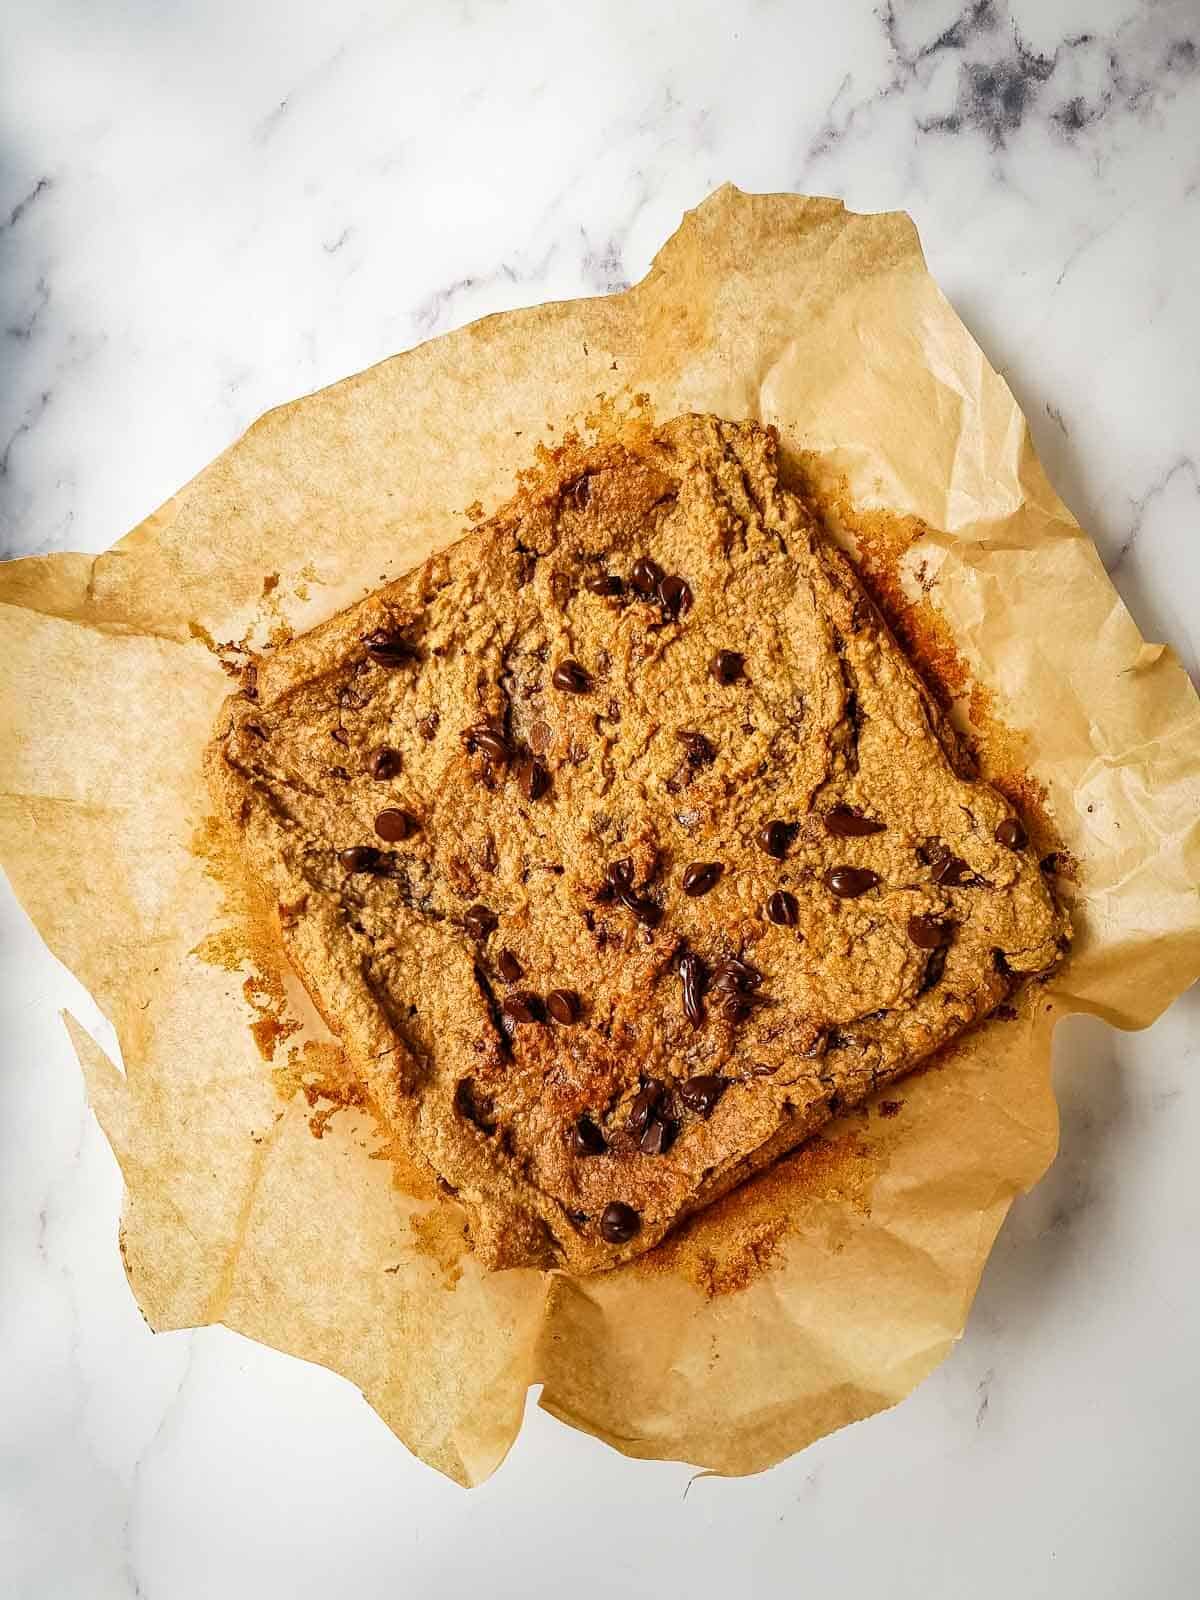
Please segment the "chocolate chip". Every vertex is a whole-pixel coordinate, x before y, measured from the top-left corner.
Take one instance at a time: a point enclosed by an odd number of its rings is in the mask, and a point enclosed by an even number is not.
[[[491,909],[480,903],[468,909],[463,918],[463,926],[471,938],[482,941],[494,931],[498,924],[498,918]]]
[[[519,781],[522,792],[526,800],[531,803],[535,802],[545,794],[549,787],[550,779],[547,769],[535,759],[528,759],[521,763],[519,774]]]
[[[603,597],[612,597],[622,594],[624,586],[623,581],[617,574],[603,573],[586,580],[585,588],[592,594]]]
[[[960,886],[971,881],[973,876],[965,861],[947,851],[935,858],[931,873],[932,881],[939,886],[948,887]]]
[[[665,618],[675,619],[691,610],[693,598],[689,585],[682,579],[673,574],[662,578],[658,586],[658,596]]]
[[[726,997],[721,1007],[721,1013],[725,1020],[734,1025],[744,1021],[750,1016],[752,1008],[750,1002],[744,995],[731,994]]]
[[[497,968],[502,979],[507,983],[517,982],[524,974],[524,970],[518,958],[509,949],[503,948],[497,958]]]
[[[677,731],[676,738],[685,748],[688,763],[693,767],[698,767],[711,764],[715,758],[716,752],[714,745],[704,734],[692,730],[682,729]]]
[[[336,742],[344,748],[349,746],[349,736],[347,732],[344,728],[338,727],[330,730],[330,737]]]
[[[607,879],[614,887],[631,885],[633,878],[633,865],[632,858],[626,857],[617,860],[609,864],[606,870]]]
[[[702,959],[694,952],[687,952],[680,961],[679,970],[682,986],[684,1014],[694,1026],[699,1026],[704,1016],[702,1000],[706,984],[706,975]]]
[[[581,1004],[578,994],[574,991],[560,988],[550,991],[546,997],[546,1008],[553,1020],[562,1025],[569,1026],[578,1021],[581,1013]]]
[[[372,759],[371,772],[373,779],[380,781],[385,781],[392,778],[398,774],[401,768],[401,758],[398,752],[388,747],[382,747],[375,752]]]
[[[839,837],[867,837],[886,830],[886,824],[868,817],[846,805],[837,805],[825,814],[825,825],[830,834]]]
[[[640,1231],[641,1221],[639,1214],[631,1207],[621,1202],[611,1202],[605,1207],[600,1220],[600,1231],[604,1240],[611,1244],[621,1244],[629,1241]]]
[[[997,842],[1010,850],[1018,851],[1024,848],[1028,841],[1028,836],[1021,822],[1015,817],[1004,818],[996,828],[994,836]]]
[[[513,756],[512,748],[501,732],[486,724],[477,724],[463,731],[462,740],[468,752],[478,751],[490,761],[499,764],[504,764]]]
[[[655,928],[661,920],[662,910],[655,902],[646,897],[637,895],[630,890],[622,888],[616,891],[617,897],[623,906],[632,913],[636,920],[647,928]]]
[[[590,686],[590,682],[587,673],[575,660],[568,658],[555,667],[551,679],[553,687],[562,693],[581,694],[587,692]]]
[[[737,958],[727,957],[717,964],[713,971],[712,988],[726,992],[751,993],[760,987],[763,981],[763,974],[753,966]]]
[[[907,934],[910,941],[919,948],[927,950],[936,949],[950,942],[954,931],[952,922],[929,915],[911,916],[907,923]]]
[[[522,991],[507,996],[502,1003],[502,1012],[514,1022],[520,1024],[530,1024],[541,1023],[544,1019],[544,1010],[540,997],[530,992]]]
[[[364,639],[369,658],[378,665],[390,669],[398,667],[419,658],[417,650],[400,636],[382,631],[377,631]]]
[[[671,1141],[673,1130],[670,1124],[662,1118],[656,1116],[651,1118],[639,1142],[639,1148],[644,1155],[652,1156],[664,1154]]]
[[[926,960],[922,980],[917,991],[917,995],[922,995],[939,983],[943,975],[947,957],[947,948],[943,945],[931,951]]]
[[[565,611],[572,595],[573,588],[570,576],[566,572],[557,571],[552,574],[550,581],[551,591],[554,602],[559,609]]]
[[[606,1142],[600,1130],[588,1116],[584,1115],[578,1119],[573,1131],[572,1143],[575,1154],[584,1157],[602,1154],[606,1148]]]
[[[758,845],[766,854],[775,859],[782,859],[786,856],[793,830],[788,824],[780,820],[772,820],[761,829],[757,837]]]
[[[638,593],[645,598],[653,598],[664,575],[661,568],[649,557],[640,557],[634,564],[631,574],[631,584]]]
[[[792,894],[783,890],[778,890],[771,895],[766,903],[765,912],[767,919],[774,924],[785,926],[795,926],[798,921],[798,902]]]
[[[744,667],[744,657],[738,652],[727,650],[718,650],[710,664],[710,671],[717,682],[723,686],[728,686],[737,681],[742,675]]]
[[[425,741],[430,741],[435,737],[440,721],[440,715],[437,710],[433,710],[418,721],[417,728],[420,735]]]
[[[626,1126],[629,1133],[636,1136],[644,1132],[663,1095],[663,1085],[652,1081],[640,1090],[631,1103]]]
[[[699,897],[708,893],[717,883],[723,872],[723,864],[718,862],[701,863],[696,861],[687,867],[682,876],[682,887],[685,894],[691,897]]]
[[[878,875],[868,869],[845,865],[832,868],[825,875],[826,886],[838,898],[857,898],[879,883]]]
[[[418,828],[417,820],[410,812],[397,808],[388,808],[379,812],[374,819],[374,831],[383,839],[392,843],[402,842],[410,837]]]
[[[698,1075],[687,1080],[679,1090],[680,1097],[686,1107],[699,1115],[707,1117],[716,1105],[727,1086],[727,1080],[715,1075]]]
[[[372,846],[355,846],[338,851],[339,864],[349,873],[369,873],[377,870],[381,860],[380,852]]]

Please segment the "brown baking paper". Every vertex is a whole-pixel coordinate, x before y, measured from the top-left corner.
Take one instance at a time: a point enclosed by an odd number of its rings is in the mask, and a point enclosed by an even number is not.
[[[905,1396],[958,1339],[990,1247],[1014,1195],[1037,1181],[1056,1150],[1049,1039],[1057,1016],[1087,1009],[1124,1028],[1148,1025],[1200,967],[1200,704],[1170,651],[1143,642],[1088,541],[1048,484],[1014,400],[927,274],[913,225],[905,215],[857,216],[833,200],[745,195],[726,187],[687,217],[644,281],[623,294],[490,317],[268,415],[170,502],[104,555],[32,558],[0,570],[6,678],[0,852],[17,892],[50,947],[89,987],[119,1035],[125,1074],[71,1021],[90,1096],[126,1178],[121,1246],[137,1301],[156,1330],[217,1322],[345,1374],[417,1455],[465,1485],[492,1472],[517,1434],[527,1385],[541,1381],[545,1408],[631,1455],[683,1459],[728,1473],[751,1472]],[[231,640],[261,647],[316,622],[460,535],[468,521],[504,501],[538,445],[692,408],[775,423],[789,469],[817,495],[899,632],[976,741],[984,770],[1018,799],[1074,913],[1076,950],[1051,983],[710,1211],[638,1264],[581,1281],[529,1271],[483,1274],[465,1248],[461,1214],[388,1148],[361,1094],[282,962],[268,920],[248,896],[208,810],[199,756],[240,655]]]

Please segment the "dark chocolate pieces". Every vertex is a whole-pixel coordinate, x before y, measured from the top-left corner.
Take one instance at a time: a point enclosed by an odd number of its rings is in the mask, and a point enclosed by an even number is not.
[[[794,834],[792,826],[781,820],[772,820],[763,826],[757,837],[757,842],[761,850],[774,859],[783,859],[786,855]]]
[[[744,673],[744,658],[739,652],[723,649],[716,652],[710,664],[710,671],[715,680],[721,685],[727,687],[738,681]]]
[[[399,752],[386,746],[378,749],[373,756],[370,769],[372,778],[377,781],[386,781],[397,775],[401,769],[401,758]]]
[[[701,958],[693,952],[683,954],[679,964],[679,971],[682,987],[682,1002],[685,1015],[694,1027],[699,1025],[704,1019],[703,997],[706,985],[706,973]]]
[[[602,597],[614,597],[623,593],[624,587],[623,581],[618,575],[609,573],[602,573],[588,579],[585,583],[585,587],[590,593]]]
[[[791,927],[797,925],[799,913],[798,903],[794,895],[785,890],[778,890],[771,895],[765,904],[765,913],[767,920],[776,925]]]
[[[845,899],[856,898],[867,892],[880,881],[878,875],[869,869],[845,865],[841,865],[830,869],[825,875],[826,886],[836,897]]]
[[[868,817],[846,805],[837,805],[825,814],[825,824],[828,832],[835,837],[866,837],[886,831],[886,824]]]
[[[651,558],[643,556],[634,563],[631,574],[631,583],[636,592],[645,599],[651,599],[655,597],[664,574],[661,568]]]
[[[701,1074],[688,1079],[680,1088],[679,1093],[684,1105],[690,1110],[703,1117],[710,1115],[728,1085],[728,1080],[715,1075]]]
[[[684,893],[689,897],[696,898],[707,894],[718,882],[724,870],[722,862],[692,862],[683,872],[681,884]]]
[[[520,991],[507,996],[502,1003],[502,1010],[505,1016],[519,1024],[541,1024],[545,1019],[545,1009],[541,1000],[537,995],[527,991]]]
[[[379,812],[374,819],[374,830],[379,837],[390,843],[398,843],[407,840],[418,830],[418,821],[411,813],[400,808],[388,808]]]
[[[639,1214],[630,1206],[622,1202],[611,1202],[605,1207],[600,1220],[600,1231],[604,1240],[611,1244],[623,1244],[634,1238],[640,1230],[641,1222]]]
[[[566,658],[555,667],[551,679],[553,687],[560,692],[579,695],[588,692],[591,683],[587,673],[575,659]]]
[[[498,917],[489,907],[477,903],[464,914],[463,925],[469,936],[477,941],[483,941],[498,927]]]
[[[920,949],[935,950],[949,943],[953,937],[954,925],[947,920],[926,914],[910,917],[907,923],[907,934],[910,941]]]
[[[999,844],[1013,851],[1021,851],[1028,842],[1028,836],[1025,829],[1019,819],[1014,816],[1002,820],[995,830],[994,837]]]
[[[572,1135],[572,1146],[575,1154],[584,1157],[603,1154],[607,1147],[602,1132],[588,1116],[582,1115],[576,1122]]]
[[[582,1012],[582,1006],[579,996],[575,991],[556,987],[547,994],[545,1003],[547,1011],[554,1021],[564,1026],[570,1026],[578,1021]]]
[[[338,861],[346,871],[353,874],[370,873],[377,871],[381,863],[381,853],[373,846],[360,845],[346,848],[338,851]]]

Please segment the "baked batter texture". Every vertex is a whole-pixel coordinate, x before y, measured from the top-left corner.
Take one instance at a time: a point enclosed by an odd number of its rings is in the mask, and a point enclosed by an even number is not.
[[[994,789],[967,776],[952,730],[804,500],[781,485],[773,429],[688,414],[541,471],[501,513],[420,568],[260,660],[243,690],[227,699],[206,761],[214,802],[236,828],[249,869],[276,904],[287,955],[398,1138],[466,1208],[474,1250],[489,1267],[606,1268],[652,1247],[669,1229],[950,1040],[1060,958],[1068,932],[1012,808]]]

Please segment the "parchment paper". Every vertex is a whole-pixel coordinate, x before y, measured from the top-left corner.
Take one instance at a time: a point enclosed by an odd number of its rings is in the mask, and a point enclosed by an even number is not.
[[[93,992],[120,1037],[125,1075],[70,1021],[93,1105],[127,1182],[121,1246],[138,1304],[156,1330],[217,1322],[346,1374],[415,1453],[465,1485],[487,1477],[516,1436],[527,1385],[541,1380],[543,1406],[632,1456],[683,1458],[730,1474],[756,1470],[906,1395],[958,1338],[989,1249],[1013,1196],[1041,1176],[1057,1144],[1048,1062],[1054,1020],[1087,1009],[1122,1027],[1146,1026],[1200,968],[1200,704],[1169,650],[1143,643],[1087,540],[1046,481],[1015,402],[927,274],[913,226],[904,215],[854,216],[833,200],[747,196],[727,186],[687,217],[644,281],[624,294],[494,316],[266,416],[168,504],[104,555],[34,558],[0,569],[5,680],[0,858],[46,942]],[[369,1106],[297,989],[209,814],[198,760],[243,645],[261,647],[311,625],[449,541],[505,499],[537,446],[691,408],[776,423],[790,468],[820,498],[834,532],[853,546],[890,619],[974,738],[984,769],[1019,800],[1074,912],[1076,951],[1051,984],[692,1224],[640,1264],[582,1281],[524,1271],[484,1275],[464,1247],[461,1215],[386,1148]]]

